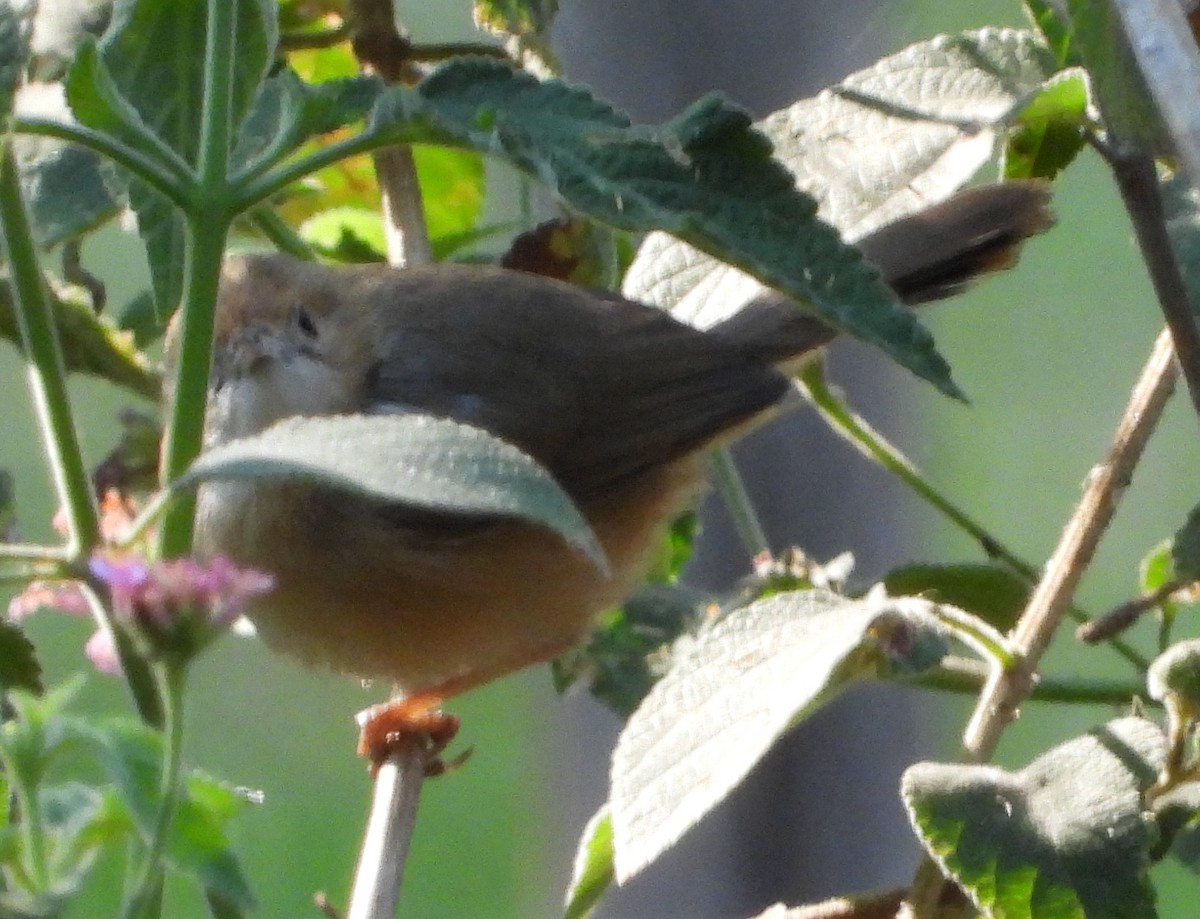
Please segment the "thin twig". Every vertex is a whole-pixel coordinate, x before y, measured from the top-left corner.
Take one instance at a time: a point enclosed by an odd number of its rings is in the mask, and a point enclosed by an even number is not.
[[[425,749],[411,736],[396,745],[376,773],[371,809],[353,884],[347,919],[392,919],[395,913],[427,764]],[[383,205],[389,264],[400,267],[430,263],[432,256],[411,147],[403,146],[380,151],[374,158]],[[362,66],[392,83],[403,78],[410,66],[406,56],[411,44],[396,30],[392,0],[354,0],[350,7],[355,28],[352,43]]]
[[[404,737],[397,749],[380,767],[376,776],[372,806],[357,866],[346,919],[391,919],[395,914],[426,766],[425,752],[416,737]]]
[[[1071,603],[1072,596],[1088,564],[1174,388],[1177,373],[1170,331],[1162,330],[1134,390],[1105,459],[1090,472],[1083,495],[1045,569],[1044,575],[1010,637],[1016,654],[1012,667],[992,671],[964,735],[964,754],[970,762],[986,762],[992,755],[1001,735],[1034,688],[1037,665]],[[927,855],[917,870],[903,916],[908,917],[932,917],[945,880],[939,866]]]
[[[1105,459],[1091,471],[1082,497],[1048,563],[1044,575],[1010,637],[1019,656],[1013,667],[995,674],[984,691],[964,735],[964,751],[971,761],[984,762],[992,756],[1000,736],[1031,689],[1038,663],[1065,614],[1077,586],[1094,553],[1173,390],[1177,375],[1170,331],[1165,329],[1159,336],[1133,392]]]

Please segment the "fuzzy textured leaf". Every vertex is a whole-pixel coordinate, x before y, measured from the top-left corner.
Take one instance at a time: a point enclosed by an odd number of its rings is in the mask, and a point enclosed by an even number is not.
[[[440,67],[414,89],[394,88],[383,97],[372,124],[381,137],[399,141],[430,140],[465,144],[503,157],[555,189],[572,206],[601,221],[628,230],[662,229],[805,302],[826,321],[881,348],[898,362],[951,395],[959,394],[929,334],[834,229],[816,218],[814,201],[795,188],[794,178],[771,156],[771,143],[751,125],[749,115],[714,96],[703,98],[670,123],[654,129],[631,127],[628,118],[580,88],[552,80],[541,82],[494,61],[466,58]]]
[[[401,503],[436,511],[518,517],[549,528],[582,551],[602,569],[607,567],[604,553],[584,517],[547,471],[518,449],[480,429],[446,419],[417,414],[296,417],[279,422],[259,434],[232,441],[204,453],[173,488],[189,487],[210,480],[274,477],[307,479],[383,501]]]
[[[611,802],[617,879],[623,882],[651,862],[734,789],[785,731],[853,682],[891,668],[890,655],[899,647],[914,647],[913,634],[934,630],[923,616],[930,605],[913,599],[856,601],[824,590],[780,594],[730,613],[690,643],[680,643],[673,666],[630,719],[613,755]]]
[[[565,898],[564,919],[584,919],[592,913],[604,892],[613,883],[613,845],[611,817],[607,803],[589,820],[582,834],[573,867],[572,876]]]
[[[931,39],[884,59],[818,95],[771,114],[759,124],[798,188],[818,201],[820,216],[852,240],[907,214],[950,196],[989,160],[1012,118],[1054,70],[1053,58],[1031,32],[987,30]],[[729,317],[764,291],[759,281],[664,233],[650,234],[626,276],[625,295],[666,308],[685,321],[706,329]],[[895,331],[883,326],[883,311],[861,310],[879,324],[869,331],[854,328],[801,291],[787,290],[832,324],[868,341],[891,337]]]
[[[908,768],[902,781],[902,792],[912,823],[926,849],[992,919],[1119,919],[1155,916],[1154,892],[1145,874],[1154,835],[1143,816],[1142,792],[1152,784],[1166,752],[1162,731],[1150,721],[1125,717],[1057,747],[1015,774],[992,766],[921,763]]]

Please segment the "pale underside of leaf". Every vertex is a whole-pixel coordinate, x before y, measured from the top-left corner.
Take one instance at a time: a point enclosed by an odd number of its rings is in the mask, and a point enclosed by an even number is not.
[[[780,594],[732,613],[678,652],[673,666],[630,719],[613,756],[611,799],[617,881],[623,882],[653,860],[717,804],[742,780],[783,732],[855,679],[876,673],[881,650],[873,635],[886,618],[900,615],[894,601],[853,601],[824,590]]]
[[[987,29],[955,36],[943,36],[913,46],[845,79],[841,84],[768,116],[758,126],[774,142],[776,155],[793,174],[798,187],[818,200],[821,216],[852,241],[903,216],[940,201],[959,189],[991,158],[1008,122],[1053,72],[1054,62],[1046,49],[1031,32]],[[765,290],[759,281],[665,234],[655,233],[646,239],[627,275],[624,290],[626,296],[666,308],[682,320],[706,329],[731,316]]]

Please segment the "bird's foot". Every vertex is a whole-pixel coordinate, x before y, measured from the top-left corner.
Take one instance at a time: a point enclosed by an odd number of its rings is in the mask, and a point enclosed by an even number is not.
[[[447,764],[439,756],[457,733],[460,723],[458,718],[440,710],[437,706],[442,699],[419,695],[398,699],[372,706],[359,713],[356,718],[360,728],[358,754],[368,759],[372,775],[393,754],[406,747],[415,745],[426,757],[425,775],[430,776],[439,775],[459,764],[463,756]]]

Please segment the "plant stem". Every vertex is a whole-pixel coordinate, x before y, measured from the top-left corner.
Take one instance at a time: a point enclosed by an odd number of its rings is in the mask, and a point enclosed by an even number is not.
[[[184,691],[186,680],[186,666],[160,662],[154,669],[164,710],[165,726],[163,733],[163,761],[159,793],[159,808],[125,915],[130,919],[148,919],[156,914],[160,906],[166,852],[171,827],[181,794]]]
[[[1038,664],[1070,603],[1071,598],[1098,545],[1174,387],[1176,373],[1170,332],[1163,330],[1133,391],[1106,457],[1088,476],[1086,488],[1025,610],[1012,632],[1012,641],[1018,656],[1015,664],[990,678],[964,734],[963,748],[969,762],[986,762],[991,756],[1002,733],[1032,689]]]
[[[66,374],[56,327],[41,275],[27,213],[21,196],[18,171],[10,144],[5,143],[0,151],[0,233],[5,261],[9,271],[26,364],[28,384],[57,495],[66,513],[68,528],[68,555],[75,561],[84,558],[99,539],[98,510],[73,420],[66,388]]]
[[[178,158],[170,148],[163,146],[161,159],[155,159],[107,134],[77,123],[56,121],[51,119],[14,117],[12,122],[13,130],[18,133],[56,138],[87,148],[118,164],[178,206],[183,207],[188,203],[190,186],[193,180],[185,165],[178,162]]]
[[[166,428],[161,476],[164,485],[180,475],[201,450],[213,332],[213,312],[218,290],[221,262],[229,226],[234,214],[228,176],[232,128],[232,94],[236,5],[225,0],[208,0],[203,103],[201,117],[197,183],[191,209],[187,210],[184,291],[174,398]],[[195,502],[193,496],[174,501],[166,510],[160,532],[159,552],[162,557],[185,555],[191,550]]]
[[[853,411],[834,389],[827,384],[820,362],[812,362],[798,378],[796,384],[802,396],[814,406],[829,425],[868,457],[896,476],[953,523],[978,542],[987,557],[1002,562],[1032,585],[1037,583],[1040,573],[1035,567],[1017,555],[938,490],[897,448]],[[1149,660],[1125,642],[1115,639],[1107,644],[1142,673],[1149,667]],[[1072,604],[1068,612],[1077,622],[1089,622],[1092,618]]]
[[[1126,705],[1136,697],[1144,699],[1145,689],[1143,682],[1073,678],[1063,679],[1044,677],[1037,682],[1028,700],[1036,702],[1108,705]],[[976,696],[988,680],[989,669],[982,661],[952,656],[943,659],[941,664],[903,682],[931,690]],[[1158,705],[1150,700],[1144,704]]]
[[[428,759],[419,736],[407,736],[377,769],[368,823],[355,873],[347,919],[389,919],[394,918]],[[389,264],[396,267],[409,267],[432,263],[432,254],[412,150],[407,146],[396,146],[375,154],[375,166],[381,194]],[[350,7],[355,30],[352,45],[363,69],[371,71],[394,83],[408,66],[403,54],[409,45],[396,30],[392,0],[352,0]]]
[[[710,461],[712,465],[717,488],[729,512],[736,531],[746,551],[751,559],[771,552],[769,540],[755,510],[751,499],[730,450],[723,446],[711,451]]]

